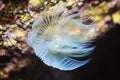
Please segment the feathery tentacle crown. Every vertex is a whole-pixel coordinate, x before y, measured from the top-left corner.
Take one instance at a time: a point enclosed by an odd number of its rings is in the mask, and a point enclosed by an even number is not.
[[[69,10],[66,9],[62,6],[57,5],[54,7],[49,11],[44,11],[41,15],[41,16],[36,19],[33,24],[32,27],[31,31],[28,34],[27,42],[34,50],[37,56],[46,64],[55,68],[57,68],[61,70],[72,70],[84,65],[90,61],[90,59],[87,59],[82,61],[74,59],[75,58],[81,58],[86,56],[90,54],[94,49],[94,47],[87,47],[90,45],[86,43],[91,40],[91,37],[90,37],[93,33],[93,28],[94,24],[92,23],[87,25],[83,23],[89,19],[88,17],[83,18],[79,18],[79,16],[81,13],[81,11]]]

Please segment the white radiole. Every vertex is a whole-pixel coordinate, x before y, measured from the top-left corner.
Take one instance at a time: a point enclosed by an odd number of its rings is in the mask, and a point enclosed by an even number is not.
[[[94,25],[93,23],[89,24],[84,24],[83,22],[87,21],[89,18],[83,17],[85,18],[80,18],[79,16],[81,13],[81,11],[67,10],[60,6],[56,6],[58,7],[54,7],[51,11],[44,11],[34,22],[31,29],[28,34],[27,43],[33,48],[35,53],[46,65],[51,66],[55,68],[57,68],[61,70],[72,70],[82,66],[86,64],[90,61],[90,58],[81,61],[79,60],[74,59],[77,58],[82,58],[87,56],[91,54],[93,51],[95,47],[96,46],[93,46],[89,47],[90,44],[87,42],[89,42],[93,39],[89,36],[91,36],[93,32],[91,32],[93,29]]]

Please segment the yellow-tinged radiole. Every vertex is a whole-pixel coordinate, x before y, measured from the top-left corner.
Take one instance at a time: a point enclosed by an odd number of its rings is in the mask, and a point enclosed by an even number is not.
[[[91,54],[94,49],[94,46],[90,47],[89,46],[90,44],[86,43],[92,40],[91,39],[93,38],[89,37],[94,33],[92,30],[94,25],[93,23],[87,25],[82,22],[84,22],[88,20],[90,18],[84,18],[80,19],[79,16],[81,13],[81,11],[68,10],[61,6],[56,5],[53,9],[48,12],[49,11],[44,11],[41,15],[41,16],[36,19],[33,24],[32,27],[31,31],[28,34],[27,42],[34,50],[36,55],[46,64],[53,67],[57,68],[61,70],[72,70],[84,65],[90,61],[90,59],[87,59],[82,61],[74,59],[75,58],[81,58]],[[91,35],[89,35],[90,33]]]

